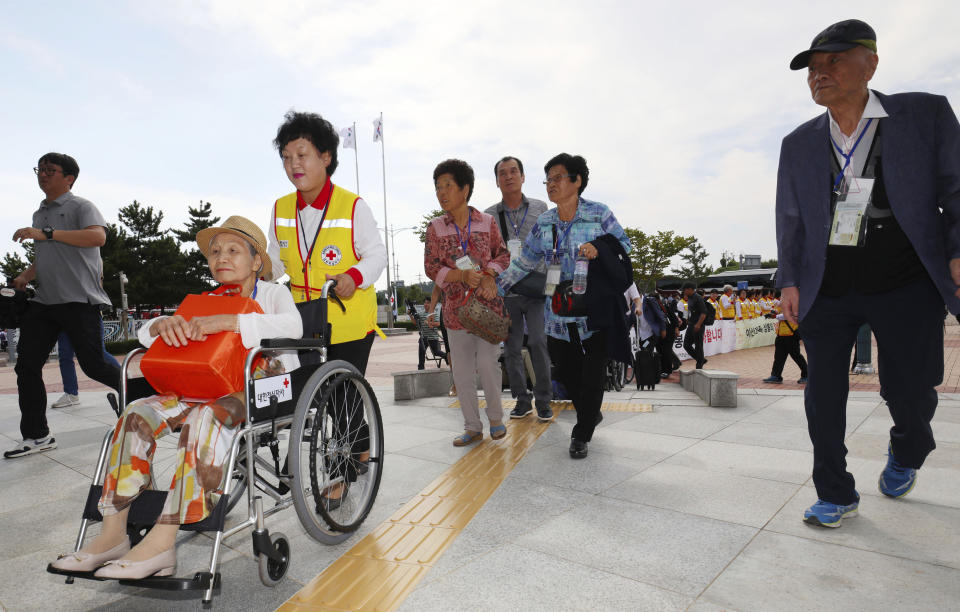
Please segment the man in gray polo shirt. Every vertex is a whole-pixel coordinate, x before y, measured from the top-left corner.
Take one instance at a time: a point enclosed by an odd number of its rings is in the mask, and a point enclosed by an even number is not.
[[[71,190],[79,171],[77,162],[67,154],[49,153],[41,157],[35,170],[40,188],[46,196],[33,216],[32,226],[18,229],[12,238],[17,241],[34,240],[36,260],[14,280],[15,287],[22,289],[35,278],[38,282],[36,296],[30,303],[22,320],[16,369],[23,441],[4,454],[4,458],[14,458],[56,448],[56,440],[50,435],[45,415],[47,399],[41,370],[61,331],[66,332],[82,369],[88,377],[118,390],[120,382],[120,368],[103,360],[100,306],[111,304],[101,285],[100,274],[102,266],[99,250],[106,238],[104,218],[92,203],[73,194]]]
[[[511,326],[505,348],[505,361],[512,395],[517,398],[516,408],[510,414],[511,418],[524,418],[532,411],[531,395],[526,386],[526,376],[522,356],[522,352],[525,322],[528,339],[528,346],[536,380],[533,396],[539,420],[548,421],[554,417],[549,403],[552,398],[550,364],[544,327],[544,297],[528,297],[511,292],[504,300],[511,319]],[[540,214],[546,212],[547,206],[543,201],[525,197],[522,192],[524,177],[522,162],[517,158],[508,156],[503,158],[495,164],[496,183],[502,194],[502,201],[484,211],[496,219],[512,257],[517,255]]]

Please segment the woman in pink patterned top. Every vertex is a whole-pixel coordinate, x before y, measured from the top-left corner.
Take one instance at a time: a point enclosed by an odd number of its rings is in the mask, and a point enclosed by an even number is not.
[[[501,388],[502,379],[497,360],[498,346],[469,333],[457,318],[457,309],[466,303],[468,291],[472,289],[478,298],[502,310],[494,280],[509,264],[509,254],[494,218],[467,205],[474,187],[474,171],[465,161],[451,159],[438,164],[433,174],[437,198],[446,214],[433,220],[427,228],[424,261],[426,274],[443,292],[442,317],[448,332],[454,382],[464,419],[464,433],[453,440],[454,446],[465,446],[483,438],[477,394],[476,379],[478,372],[483,387],[491,439],[501,439],[507,434],[502,421]]]

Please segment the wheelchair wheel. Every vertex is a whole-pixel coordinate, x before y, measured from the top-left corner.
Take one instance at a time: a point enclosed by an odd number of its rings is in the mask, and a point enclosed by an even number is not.
[[[275,533],[270,535],[271,544],[275,551],[279,552],[283,559],[279,562],[273,560],[265,554],[260,554],[258,558],[259,574],[262,583],[266,586],[274,586],[283,579],[289,566],[290,558],[290,548],[288,539],[283,533]]]
[[[304,386],[299,398],[290,433],[289,460],[293,479],[292,496],[295,508],[303,526],[315,539],[326,544],[337,544],[347,539],[361,524],[368,514],[376,498],[382,472],[383,448],[383,431],[378,402],[370,386],[355,367],[344,361],[332,361],[320,366]],[[327,498],[328,493],[342,488],[339,505]],[[368,461],[359,460],[368,450]]]

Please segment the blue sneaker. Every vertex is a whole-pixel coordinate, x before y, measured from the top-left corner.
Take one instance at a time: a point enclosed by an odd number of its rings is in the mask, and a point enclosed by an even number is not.
[[[840,505],[818,499],[817,502],[805,511],[803,520],[807,523],[830,528],[837,528],[841,526],[841,519],[856,516],[858,512],[859,500],[859,495],[857,495],[857,499],[854,503],[847,505]]]
[[[917,470],[912,468],[903,467],[896,460],[892,451],[892,446],[888,444],[888,457],[886,466],[879,478],[878,483],[878,487],[881,493],[889,497],[898,498],[905,496],[912,490],[916,483],[917,477]]]

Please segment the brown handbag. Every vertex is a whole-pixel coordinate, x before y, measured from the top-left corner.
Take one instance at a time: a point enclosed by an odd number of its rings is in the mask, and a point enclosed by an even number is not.
[[[507,339],[511,321],[505,310],[502,298],[498,297],[486,303],[480,300],[471,289],[468,293],[466,302],[457,309],[457,317],[467,331],[492,344],[497,344]]]

